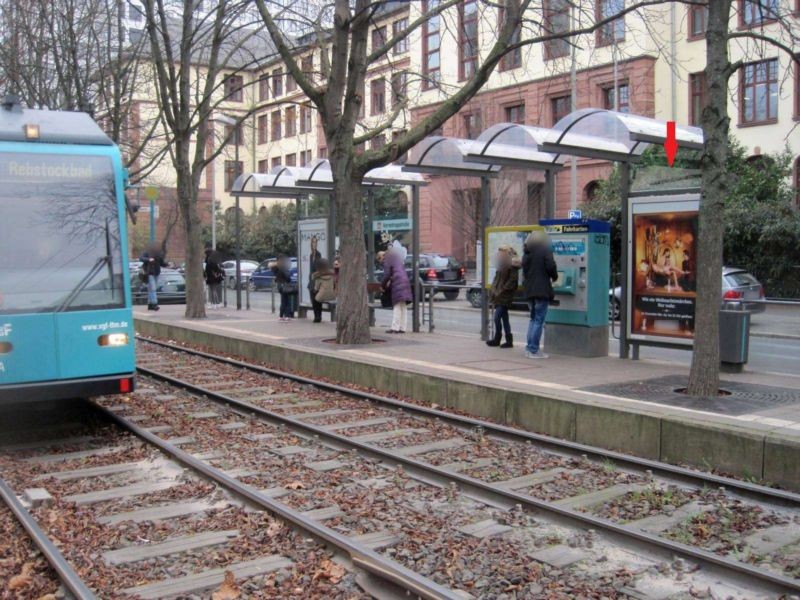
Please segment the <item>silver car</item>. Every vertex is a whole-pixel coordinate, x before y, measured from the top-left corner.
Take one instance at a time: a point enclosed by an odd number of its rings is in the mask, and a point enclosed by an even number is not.
[[[227,286],[233,290],[236,286],[236,260],[229,260],[222,263],[221,265],[225,272]],[[248,281],[250,276],[259,266],[257,262],[246,260],[240,260],[240,269],[243,286]]]

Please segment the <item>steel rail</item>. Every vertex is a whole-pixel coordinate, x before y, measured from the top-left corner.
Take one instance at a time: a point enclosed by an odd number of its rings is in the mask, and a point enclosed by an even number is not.
[[[63,555],[38,525],[35,519],[25,508],[5,481],[0,477],[0,495],[51,566],[56,572],[63,583],[75,597],[78,600],[96,600],[96,596],[67,561]]]
[[[635,528],[617,524],[612,521],[511,491],[453,471],[448,471],[413,458],[399,455],[375,446],[369,445],[285,415],[281,415],[239,399],[222,394],[148,368],[136,367],[141,373],[223,404],[234,406],[266,419],[305,431],[340,446],[356,449],[374,458],[395,463],[422,475],[445,483],[456,482],[479,497],[488,497],[506,505],[519,504],[530,509],[544,512],[574,528],[576,523],[582,527],[602,530],[625,543],[637,542],[666,553],[668,557],[677,555],[718,571],[722,570],[734,578],[748,577],[769,585],[782,592],[800,592],[800,579],[794,579],[715,554],[708,551],[663,538]]]
[[[602,460],[611,460],[620,466],[639,471],[648,471],[665,478],[672,478],[698,487],[721,486],[760,501],[766,500],[794,507],[800,507],[800,494],[791,491],[769,487],[716,474],[698,471],[675,465],[557,438],[479,419],[419,405],[321,380],[220,356],[138,335],[139,340],[155,345],[267,375],[291,380],[357,398],[369,400],[376,403],[442,420],[463,428],[480,428],[485,432],[495,434],[505,439],[524,442],[529,441],[557,450],[571,452],[577,455],[586,455]]]
[[[385,558],[376,552],[312,519],[265,495],[253,487],[242,483],[235,478],[212,466],[108,409],[93,402],[97,409],[123,428],[160,449],[182,463],[245,499],[291,523],[304,532],[335,547],[349,555],[355,565],[387,582],[427,600],[462,600],[463,596],[450,589],[446,588],[390,559]]]

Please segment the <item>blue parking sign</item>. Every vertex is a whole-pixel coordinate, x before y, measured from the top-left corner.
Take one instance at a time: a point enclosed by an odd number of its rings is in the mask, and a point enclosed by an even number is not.
[[[568,218],[571,219],[582,219],[582,211],[578,209],[573,209],[568,211]]]

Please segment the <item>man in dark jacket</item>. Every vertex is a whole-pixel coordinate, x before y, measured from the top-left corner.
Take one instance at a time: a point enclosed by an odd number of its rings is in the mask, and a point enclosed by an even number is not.
[[[140,258],[142,265],[142,269],[147,277],[148,309],[155,311],[159,310],[157,294],[158,285],[157,281],[161,272],[161,268],[166,265],[163,254],[160,247],[155,244],[151,244]]]
[[[538,230],[532,232],[526,240],[522,265],[524,280],[524,295],[528,299],[530,310],[530,320],[527,335],[526,357],[538,359],[547,357],[540,349],[540,343],[546,315],[550,301],[553,297],[552,282],[559,277],[547,234],[543,231]]]

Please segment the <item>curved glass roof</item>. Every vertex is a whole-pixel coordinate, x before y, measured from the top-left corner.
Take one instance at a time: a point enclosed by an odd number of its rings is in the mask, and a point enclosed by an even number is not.
[[[495,176],[501,170],[501,166],[496,164],[485,164],[468,160],[469,153],[473,151],[475,142],[471,140],[438,136],[431,136],[425,138],[409,151],[406,163],[403,167],[404,171],[423,173],[476,176],[485,177]]]
[[[665,121],[602,109],[587,108],[574,111],[563,118],[550,130],[542,144],[544,150],[577,156],[622,161],[636,161],[650,143],[663,143],[666,138],[667,126]],[[676,126],[676,137],[679,147],[701,149],[703,142],[702,129],[696,127]]]
[[[568,156],[541,151],[540,147],[551,130],[513,123],[500,123],[487,128],[472,144],[471,149],[467,156],[469,160],[477,162],[547,170],[561,168]]]

